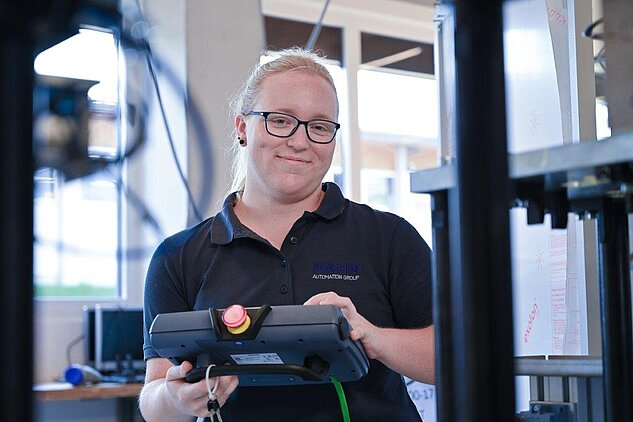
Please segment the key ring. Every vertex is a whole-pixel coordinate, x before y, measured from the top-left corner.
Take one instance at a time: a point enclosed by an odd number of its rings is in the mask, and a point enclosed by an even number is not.
[[[213,388],[211,389],[210,385],[209,378],[210,369],[214,366],[216,366],[214,364],[210,364],[207,368],[206,370],[205,379],[206,384],[208,393],[208,396],[210,400],[214,400],[216,399],[215,394],[215,390],[216,392],[219,382],[219,378],[215,376],[215,384]]]
[[[210,364],[207,368],[205,376],[205,381],[207,388],[209,400],[207,403],[207,409],[209,412],[209,417],[212,422],[216,422],[216,418],[220,422],[224,422],[220,414],[220,406],[219,402],[216,398],[215,394],[219,383],[219,377],[215,376],[215,384],[213,388],[211,388],[209,379],[210,369],[216,365]]]

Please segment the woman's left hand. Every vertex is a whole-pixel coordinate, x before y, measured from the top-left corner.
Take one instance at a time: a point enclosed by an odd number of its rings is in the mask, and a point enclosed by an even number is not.
[[[384,328],[375,326],[358,313],[350,298],[340,296],[334,292],[318,293],[306,301],[303,305],[333,305],[341,309],[351,326],[350,339],[355,340],[360,340],[368,357],[372,359],[377,359],[391,369],[412,379],[426,383],[434,383],[435,378],[434,351],[434,329],[432,325],[422,328],[403,329],[397,328]]]
[[[380,333],[381,329],[372,324],[357,312],[356,308],[350,298],[340,296],[333,292],[325,292],[313,296],[304,303],[304,305],[333,305],[341,309],[349,323],[351,328],[350,337],[353,340],[360,340],[368,357],[372,359],[379,359],[379,351],[383,349],[380,346],[381,337]]]

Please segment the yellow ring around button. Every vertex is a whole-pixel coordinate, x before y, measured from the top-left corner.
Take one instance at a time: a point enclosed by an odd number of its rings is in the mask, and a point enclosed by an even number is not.
[[[229,333],[234,334],[240,334],[246,331],[250,326],[251,321],[250,316],[246,315],[246,319],[245,320],[242,324],[237,327],[232,328],[230,327],[226,327]]]

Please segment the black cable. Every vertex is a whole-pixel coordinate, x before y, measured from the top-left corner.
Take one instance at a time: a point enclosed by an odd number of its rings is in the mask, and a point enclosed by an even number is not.
[[[86,22],[93,25],[93,29],[99,29],[111,32],[122,46],[144,53],[148,69],[157,98],[173,158],[193,212],[199,222],[203,219],[196,203],[176,152],[173,136],[167,117],[156,72],[156,68],[160,69],[162,73],[184,99],[188,109],[193,127],[199,138],[201,156],[211,157],[211,152],[203,141],[211,139],[192,98],[188,98],[184,90],[180,89],[182,85],[173,71],[155,57],[146,38],[142,36],[137,36],[119,27],[121,16],[116,10],[101,5],[97,2],[93,3],[88,2],[74,15],[75,27],[81,26],[78,22]],[[144,100],[139,106],[129,105],[130,114],[127,118],[135,128],[135,132],[131,142],[125,142],[130,145],[123,153],[118,148],[116,157],[93,156],[89,157],[89,164],[90,168],[85,175],[95,173],[122,163],[134,155],[145,142],[145,131],[144,116],[147,112],[147,104]],[[205,184],[200,193],[201,200],[206,201],[211,195],[211,184]],[[137,0],[136,5],[140,19],[134,21],[141,24],[147,23],[143,18],[140,6]],[[155,222],[148,221],[155,226]],[[141,210],[142,214],[146,211]]]
[[[160,239],[164,238],[164,233],[160,225],[145,203],[124,181],[120,173],[116,177],[118,187],[124,194],[128,203],[132,205],[138,212],[143,222],[146,223],[152,227]]]
[[[75,338],[67,345],[66,350],[66,356],[68,365],[70,365],[73,363],[71,359],[71,351],[74,346],[85,338],[84,334],[81,334]]]
[[[92,250],[87,248],[70,245],[61,241],[42,239],[34,235],[34,242],[44,247],[49,247],[54,249],[60,253],[64,252],[78,255],[82,254],[99,255],[110,255],[110,252],[106,252],[97,250]],[[124,253],[127,260],[138,259],[144,259],[155,251],[155,247],[145,247],[131,248],[123,250],[116,250],[117,260],[121,260]]]
[[[162,228],[153,214],[144,202],[123,180],[120,173],[114,174],[110,166],[101,170],[108,170],[111,176],[116,179],[117,188],[121,190],[125,196],[127,201],[139,214],[143,222],[149,225],[155,232],[159,239],[163,239],[165,235]],[[43,246],[48,246],[60,251],[64,251],[77,254],[84,253],[96,254],[101,252],[66,244],[61,241],[56,241],[44,239],[34,236],[34,242]],[[120,260],[124,253],[127,259],[142,259],[154,252],[154,247],[140,247],[138,248],[131,248],[123,250],[117,250],[117,259]]]
[[[204,157],[207,163],[213,163],[213,155],[212,151],[209,147],[212,139],[208,127],[208,122],[205,122],[192,95],[187,95],[182,83],[176,73],[165,63],[160,60],[154,53],[150,51],[152,64],[158,71],[184,99],[186,106],[190,122],[196,135],[195,139],[199,142],[198,147],[200,151],[199,157]],[[122,35],[122,40],[125,45],[142,52],[146,52],[148,47],[148,43],[142,36],[134,35],[125,31]],[[207,203],[212,195],[212,184],[208,183],[203,185],[197,195],[201,203]],[[189,194],[187,180],[182,180]],[[144,24],[144,20],[136,19],[137,24]],[[177,158],[174,154],[174,159],[178,162]]]
[[[117,155],[113,158],[99,156],[95,157],[95,156],[90,157],[90,160],[94,168],[91,173],[99,171],[109,167],[115,166],[122,163],[133,156],[141,147],[145,141],[145,123],[141,121],[143,120],[142,114],[144,113],[135,112],[135,118],[139,120],[135,122],[136,132],[132,138],[131,146],[121,153],[118,147],[117,149]],[[131,119],[128,115],[127,120]]]
[[[149,42],[146,38],[141,38],[140,42],[143,47],[145,54],[146,61],[156,95],[162,118],[168,139],[172,155],[181,180],[186,190],[187,196],[195,216],[198,221],[202,221],[203,217],[199,211],[194,199],[189,185],[184,173],[176,152],[172,134],[166,114],[158,81],[154,67],[154,63],[153,54]],[[146,22],[143,16],[141,7],[139,1],[137,0],[136,1],[137,12],[140,18],[137,22]]]
[[[593,32],[595,28],[599,25],[603,23],[603,18],[600,18],[588,25],[584,30],[582,34],[584,36],[592,39],[601,40],[604,38],[604,34],[594,34]]]
[[[320,17],[312,31],[308,41],[305,46],[305,50],[312,50],[314,47],[322,29],[323,21],[326,11],[327,11],[330,0],[326,0],[325,4],[322,10]]]
[[[186,178],[183,171],[175,149],[173,138],[162,99],[160,89],[152,61],[152,54],[148,44],[146,55],[146,60],[153,83],[154,88],[164,124],[173,158],[177,168],[180,177],[186,190],[189,201],[193,211],[198,221],[202,221],[203,218],[196,205]]]

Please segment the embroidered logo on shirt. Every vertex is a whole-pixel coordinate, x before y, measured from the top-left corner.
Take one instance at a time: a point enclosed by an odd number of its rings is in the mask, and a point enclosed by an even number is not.
[[[360,269],[360,265],[353,263],[336,263],[318,262],[313,264],[313,279],[326,279],[341,280],[354,281],[359,279]]]

